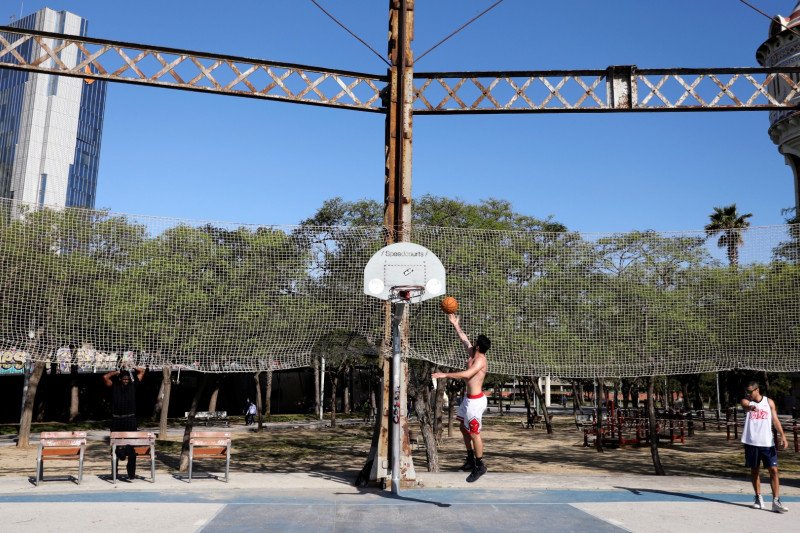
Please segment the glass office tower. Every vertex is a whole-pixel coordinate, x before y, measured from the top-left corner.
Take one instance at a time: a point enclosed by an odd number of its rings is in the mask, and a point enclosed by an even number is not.
[[[0,197],[40,205],[94,208],[107,82],[74,78],[6,69],[0,69]],[[45,8],[10,24],[14,27],[75,35],[87,35],[87,21],[72,13]],[[59,59],[69,66],[77,65],[84,58],[73,46],[59,53]],[[19,52],[28,59],[39,56],[38,45],[31,39]],[[50,38],[48,45],[55,48],[60,43]],[[14,35],[4,32],[5,39],[14,39]]]

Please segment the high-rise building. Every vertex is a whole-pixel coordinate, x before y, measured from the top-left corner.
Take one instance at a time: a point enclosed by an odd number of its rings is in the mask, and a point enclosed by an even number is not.
[[[0,68],[0,197],[28,203],[43,205],[93,208],[95,204],[100,150],[107,84],[103,81],[66,77]],[[87,21],[73,13],[45,8],[9,24],[17,28],[83,36],[87,35]],[[75,66],[84,59],[76,47],[68,47],[57,55],[67,66]],[[40,55],[39,45],[30,39],[19,51],[28,61]],[[54,49],[59,44],[57,39],[48,39],[46,44]],[[3,32],[5,39],[15,40],[13,33]]]

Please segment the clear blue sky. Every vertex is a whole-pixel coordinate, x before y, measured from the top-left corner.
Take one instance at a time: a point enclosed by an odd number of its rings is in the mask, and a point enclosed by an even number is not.
[[[551,215],[575,231],[672,230],[702,228],[713,207],[736,202],[742,212],[753,212],[752,225],[781,224],[781,209],[793,205],[792,173],[767,135],[767,112],[711,113],[573,114],[444,117],[419,115],[414,122],[413,193],[451,196],[472,202],[491,197],[511,200],[517,212],[540,217]],[[333,197],[383,199],[383,115],[292,104],[110,83],[102,148],[97,205],[118,212],[265,224],[293,224],[312,215],[324,200]],[[735,0],[560,0],[507,0],[415,65],[417,71],[573,69],[603,69],[610,65],[637,64],[640,68],[757,66],[755,50],[766,39],[769,20]],[[47,7],[74,12],[89,20],[90,35],[101,38],[382,74],[387,66],[306,0],[168,1],[49,0],[2,1],[2,19]],[[419,54],[495,1],[490,0],[417,0],[414,49]],[[388,0],[318,0],[382,54],[386,49]],[[767,13],[789,15],[795,0],[750,0]]]

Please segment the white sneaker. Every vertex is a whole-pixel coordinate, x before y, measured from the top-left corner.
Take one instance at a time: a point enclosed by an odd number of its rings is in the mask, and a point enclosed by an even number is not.
[[[777,499],[773,499],[772,506],[772,511],[778,513],[784,513],[788,511],[788,508],[784,505],[782,503],[779,498],[775,498]]]
[[[751,508],[756,509],[763,509],[764,507],[764,501],[762,496],[760,495],[756,495],[754,499],[754,503],[751,506]]]

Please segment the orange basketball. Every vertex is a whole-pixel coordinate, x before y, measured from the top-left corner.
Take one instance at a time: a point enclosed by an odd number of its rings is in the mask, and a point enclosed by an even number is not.
[[[448,314],[454,314],[458,309],[458,302],[454,297],[450,296],[446,296],[441,302],[441,307],[444,312]]]

